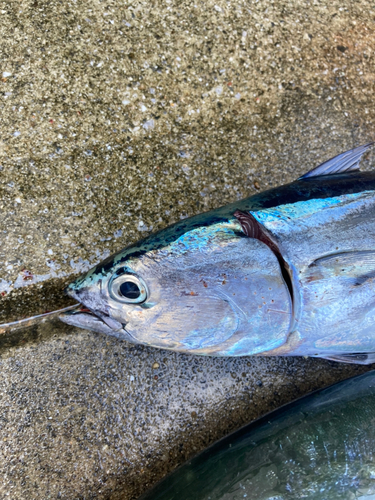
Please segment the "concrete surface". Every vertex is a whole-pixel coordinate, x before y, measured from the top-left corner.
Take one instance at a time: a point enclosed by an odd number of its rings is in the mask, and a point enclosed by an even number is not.
[[[0,429],[0,498],[22,499],[95,499],[128,500],[136,498],[155,481],[213,441],[264,413],[308,392],[355,374],[363,373],[367,368],[322,361],[293,358],[221,358],[205,358],[178,354],[150,348],[138,347],[96,334],[54,323],[47,322],[26,332],[19,332],[0,348],[0,396],[1,400]]]
[[[370,1],[232,1],[67,1],[0,1],[0,324],[69,305],[61,290],[73,277],[107,255],[172,222],[293,179],[320,162],[344,150],[374,139],[374,7]],[[316,360],[257,359],[225,360],[203,359],[132,347],[111,339],[51,323],[45,323],[1,337],[0,427],[2,480],[0,497],[16,499],[47,498],[134,498],[148,485],[213,440],[266,411],[307,392],[365,370]],[[364,161],[364,169],[374,165],[374,152]]]
[[[0,144],[0,226],[2,231],[0,253],[0,322],[17,319],[69,304],[61,292],[67,282],[76,274],[148,233],[175,221],[293,179],[322,160],[374,138],[374,11],[371,2],[303,2],[299,0],[245,2],[205,1],[121,2],[33,0],[1,3],[0,44],[1,131]]]

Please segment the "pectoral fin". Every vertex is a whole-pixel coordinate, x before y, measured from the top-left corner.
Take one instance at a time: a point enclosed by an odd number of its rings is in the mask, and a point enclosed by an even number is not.
[[[324,356],[319,356],[323,359],[339,362],[354,364],[368,365],[374,363],[375,363],[375,352],[370,352],[368,353],[359,353],[335,354]]]
[[[354,286],[359,286],[371,279],[375,278],[375,251],[354,251],[352,252],[346,252],[335,254],[315,260],[309,267],[309,275],[310,281],[321,279],[326,279],[338,277],[351,278]]]

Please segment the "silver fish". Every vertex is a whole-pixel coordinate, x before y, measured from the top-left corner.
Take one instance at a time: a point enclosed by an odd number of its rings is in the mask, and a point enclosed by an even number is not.
[[[115,336],[130,342],[195,354],[222,356],[242,356],[246,355],[281,356],[297,355],[319,357],[347,362],[367,364],[375,361],[375,176],[372,172],[359,172],[359,160],[372,144],[367,144],[338,155],[312,170],[293,183],[266,191],[241,201],[181,221],[111,256],[69,285],[66,292],[84,306],[60,316],[67,323]]]

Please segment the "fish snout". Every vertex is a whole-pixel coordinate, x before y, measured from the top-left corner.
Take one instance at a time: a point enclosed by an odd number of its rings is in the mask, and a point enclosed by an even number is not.
[[[93,314],[99,318],[110,328],[115,331],[122,330],[123,328],[123,323],[113,318],[110,312],[110,308],[98,290],[91,287],[82,286],[78,288],[73,283],[64,290],[65,293],[76,300],[89,310]]]
[[[82,302],[82,296],[81,298],[82,292],[86,289],[77,289],[73,286],[74,284],[73,282],[66,287],[64,288],[63,293],[68,296],[72,298],[73,298],[79,302]]]
[[[76,300],[94,312],[95,310],[102,311],[106,314],[107,305],[104,298],[102,297],[100,292],[94,287],[85,286],[75,287],[74,283],[65,288],[64,292],[69,296]]]

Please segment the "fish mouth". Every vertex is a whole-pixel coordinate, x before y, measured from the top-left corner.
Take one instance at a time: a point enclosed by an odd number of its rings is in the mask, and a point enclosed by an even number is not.
[[[120,339],[133,343],[139,343],[125,330],[125,324],[120,323],[101,311],[93,311],[86,306],[79,304],[75,309],[67,311],[59,315],[59,319],[65,323],[70,325],[108,335],[114,336]]]
[[[112,334],[109,330],[113,330],[113,332],[120,332],[125,331],[125,324],[121,323],[110,316],[107,311],[103,310],[108,308],[105,304],[101,304],[100,301],[95,301],[97,306],[103,306],[92,308],[87,305],[88,301],[90,304],[90,291],[85,286],[77,290],[72,282],[64,291],[65,294],[79,302],[76,309],[68,312],[71,314],[62,314],[60,317],[61,320],[69,324],[83,328],[90,329],[94,331],[105,331],[105,333]]]

